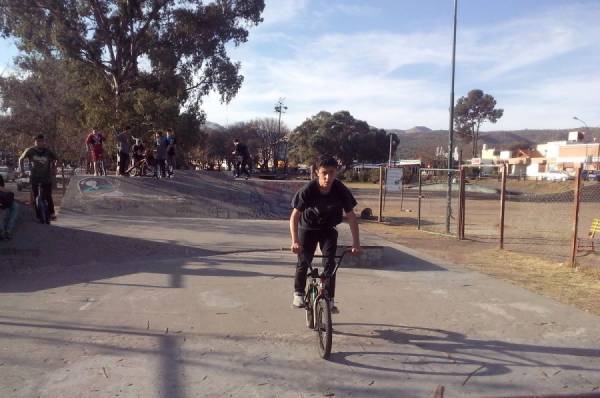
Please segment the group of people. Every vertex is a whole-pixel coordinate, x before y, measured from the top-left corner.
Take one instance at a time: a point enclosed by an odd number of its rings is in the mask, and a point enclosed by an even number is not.
[[[173,178],[176,165],[176,141],[173,129],[166,129],[164,136],[162,131],[156,131],[153,138],[152,145],[147,148],[141,139],[132,136],[130,126],[126,126],[116,137],[117,147],[117,161],[118,165],[116,175],[127,176],[134,175],[138,176],[145,175],[147,170],[152,171],[155,178]],[[94,129],[86,137],[85,143],[90,154],[93,165],[94,176],[106,174],[104,167],[104,144],[106,139],[103,134]]]
[[[298,256],[294,281],[294,290],[292,306],[300,308],[305,306],[304,298],[307,276],[307,270],[313,259],[318,244],[324,257],[324,271],[331,276],[328,289],[331,299],[332,312],[337,312],[334,299],[336,278],[334,274],[338,237],[336,226],[343,221],[344,215],[349,224],[352,237],[352,254],[357,256],[361,252],[358,223],[354,209],[357,203],[349,189],[337,177],[338,162],[332,156],[322,156],[316,165],[317,178],[309,182],[294,195],[291,203],[292,211],[289,221],[291,240],[291,251]],[[55,219],[52,197],[52,174],[55,169],[57,157],[46,145],[44,135],[37,135],[34,140],[35,145],[25,150],[19,159],[19,165],[22,173],[25,159],[29,160],[31,185],[34,197],[41,195],[46,199],[52,219]],[[119,168],[119,175],[127,175],[126,163],[128,165],[130,152],[134,164],[146,160],[148,152],[138,138],[132,147],[130,130],[128,127],[117,136],[120,163]],[[173,164],[175,142],[172,130],[167,130],[165,138],[160,131],[155,133],[156,169],[162,176],[166,176],[166,164]],[[13,193],[6,190],[0,177],[0,208],[8,210],[0,229],[0,239],[10,238],[15,224],[18,208]],[[247,148],[235,138],[233,154],[236,158],[236,175],[243,173],[250,177],[247,168],[249,157]],[[101,134],[93,130],[85,140],[95,160],[102,159],[101,146],[104,140]]]

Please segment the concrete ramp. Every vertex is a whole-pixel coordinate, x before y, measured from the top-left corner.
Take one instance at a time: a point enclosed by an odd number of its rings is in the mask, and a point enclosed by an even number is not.
[[[179,171],[175,178],[158,180],[146,177],[114,177],[74,176],[71,180],[61,206],[61,213],[110,216],[158,216],[202,218],[263,219],[281,219],[289,217],[291,209],[290,202],[293,195],[307,181],[235,180],[224,173],[217,172]]]

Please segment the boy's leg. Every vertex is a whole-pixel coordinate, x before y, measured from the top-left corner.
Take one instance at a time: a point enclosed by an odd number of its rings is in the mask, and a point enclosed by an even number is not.
[[[42,197],[47,201],[49,213],[51,216],[55,215],[55,211],[54,206],[52,195],[52,183],[47,183],[49,184],[42,184]]]
[[[31,183],[32,195],[32,204],[35,210],[36,217],[39,221],[41,219],[41,215],[40,215],[36,201],[39,194],[40,186],[36,181],[32,181]]]
[[[298,261],[296,267],[294,282],[294,292],[304,294],[306,285],[307,273],[308,267],[312,261],[318,242],[318,231],[299,229],[298,232],[300,242],[302,246],[302,250],[298,255]]]
[[[335,227],[327,230],[321,231],[321,235],[319,241],[321,251],[324,257],[323,260],[323,264],[325,272],[330,275],[334,271],[336,263],[335,254],[336,256],[338,233]],[[330,297],[333,299],[335,295],[336,275],[333,275],[330,279],[328,288]]]
[[[4,224],[4,229],[7,238],[10,238],[14,230],[18,216],[19,210],[19,206],[17,202],[13,200],[12,204],[10,206],[7,210],[7,213],[5,217]]]

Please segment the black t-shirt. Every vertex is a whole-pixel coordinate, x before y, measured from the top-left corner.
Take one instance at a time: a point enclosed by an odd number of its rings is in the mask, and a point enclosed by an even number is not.
[[[31,172],[30,179],[32,184],[39,183],[52,183],[52,177],[53,161],[57,160],[56,156],[50,149],[43,147],[29,147],[20,158],[29,160],[31,167]]]
[[[238,144],[234,144],[234,151],[236,156],[239,156],[245,159],[247,159],[249,157],[249,153],[248,149],[246,145],[242,143],[236,143]]]
[[[331,190],[328,194],[321,193],[319,189],[318,181],[314,180],[307,184],[297,192],[292,200],[292,207],[302,212],[299,224],[299,228],[313,230],[318,230],[332,228],[341,223],[343,219],[343,211],[347,213],[353,210],[357,203],[349,189],[340,181],[336,179],[333,183]]]

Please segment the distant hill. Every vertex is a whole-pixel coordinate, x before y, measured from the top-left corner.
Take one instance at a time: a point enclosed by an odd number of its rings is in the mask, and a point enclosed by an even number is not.
[[[226,128],[221,125],[213,122],[207,121],[206,121],[202,127],[202,128],[212,130],[224,131],[225,129]]]
[[[432,130],[424,126],[416,126],[414,127],[409,129],[405,131],[407,134],[422,133],[427,133],[432,132]]]
[[[593,142],[594,137],[598,141],[600,141],[600,128],[593,128],[588,131],[580,128],[575,128],[571,129],[551,130],[532,130],[498,131],[480,132],[480,143],[493,147],[499,150],[506,150],[518,147],[527,149],[532,148],[539,144],[551,141],[567,140],[568,132],[573,130],[586,131],[586,142]],[[413,159],[417,158],[430,159],[434,157],[437,147],[442,147],[446,149],[448,145],[448,131],[442,130],[433,131],[428,128],[429,132],[424,130],[416,134],[399,134],[400,144],[396,156],[402,159]],[[456,145],[463,150],[464,157],[469,159],[472,151],[470,142],[466,142],[458,137],[456,139]],[[387,130],[393,132],[403,130]]]

